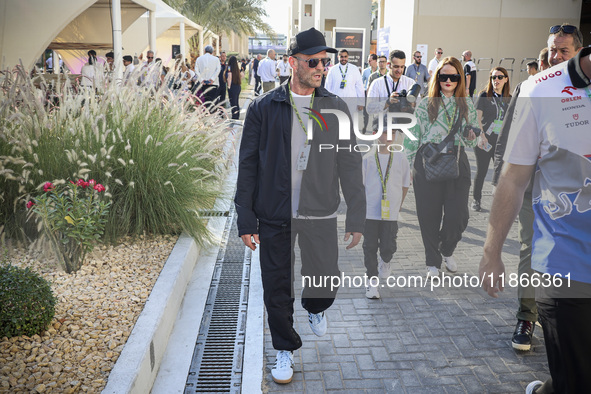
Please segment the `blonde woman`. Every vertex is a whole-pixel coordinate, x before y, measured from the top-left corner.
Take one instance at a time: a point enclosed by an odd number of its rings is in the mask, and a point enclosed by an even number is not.
[[[405,138],[404,145],[407,156],[413,165],[413,186],[415,193],[417,214],[426,255],[427,276],[437,276],[443,260],[448,271],[453,272],[457,271],[457,264],[453,256],[454,251],[467,225],[469,217],[468,206],[469,192],[471,181],[470,166],[464,148],[476,145],[476,134],[469,128],[464,132],[466,125],[478,125],[476,112],[471,99],[466,97],[465,77],[461,63],[455,57],[446,57],[440,61],[429,83],[428,98],[422,99],[415,112],[418,124],[410,130],[417,140]],[[422,158],[423,147],[429,142],[442,143],[450,131],[458,130],[448,144],[458,158],[459,176],[455,179],[444,181],[428,181],[425,175]]]

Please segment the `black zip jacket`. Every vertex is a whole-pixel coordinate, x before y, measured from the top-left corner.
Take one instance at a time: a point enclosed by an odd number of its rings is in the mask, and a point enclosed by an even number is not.
[[[239,157],[239,168],[235,201],[238,218],[239,236],[246,234],[258,234],[258,222],[279,226],[288,224],[291,220],[291,145],[292,109],[287,85],[290,79],[277,88],[255,99],[250,105],[245,119]],[[351,122],[347,139],[339,140],[339,124],[336,116],[332,114],[323,114],[327,126],[321,122],[323,129],[314,121],[309,161],[302,180],[298,213],[303,219],[307,216],[327,216],[336,212],[340,204],[339,181],[347,204],[345,232],[363,232],[366,213],[365,191],[362,176],[362,155],[353,149],[356,142]],[[348,108],[344,101],[320,87],[315,89],[314,110],[319,112],[324,108],[337,109],[349,115]],[[327,149],[327,145],[332,145],[333,149]],[[320,143],[324,148],[320,153]]]

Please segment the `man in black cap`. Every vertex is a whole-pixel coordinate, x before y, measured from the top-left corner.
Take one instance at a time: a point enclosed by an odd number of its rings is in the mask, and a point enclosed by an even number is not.
[[[293,351],[303,346],[300,337],[293,327],[293,264],[295,260],[294,246],[296,237],[300,246],[303,282],[302,305],[308,312],[310,327],[317,336],[325,335],[327,328],[327,319],[324,313],[333,303],[339,286],[331,287],[331,282],[318,285],[321,278],[340,278],[338,259],[337,210],[340,202],[339,182],[346,201],[345,241],[353,237],[347,249],[354,247],[360,240],[364,227],[366,208],[365,195],[361,172],[362,158],[352,147],[355,139],[351,122],[342,131],[337,116],[325,113],[321,122],[309,121],[310,113],[322,114],[324,109],[338,110],[350,118],[346,103],[320,86],[328,52],[336,53],[335,49],[327,47],[323,34],[312,27],[293,38],[289,48],[289,62],[294,72],[289,81],[255,99],[250,106],[245,119],[240,149],[239,170],[235,200],[238,217],[238,231],[245,245],[255,250],[257,243],[261,245],[260,260],[265,303],[274,348],[278,350],[276,363],[271,372],[275,383],[290,383],[293,375]],[[343,134],[349,138],[339,139],[339,134]]]

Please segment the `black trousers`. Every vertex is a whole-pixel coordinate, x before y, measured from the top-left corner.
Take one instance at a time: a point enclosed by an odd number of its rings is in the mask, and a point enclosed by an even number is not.
[[[367,277],[378,276],[378,269],[377,254],[379,249],[380,256],[384,262],[389,263],[397,249],[397,245],[396,241],[398,229],[397,221],[390,221],[366,219],[365,225],[363,246],[364,256],[364,261]]]
[[[589,392],[591,385],[591,333],[591,299],[589,295],[591,284],[581,284],[585,289],[586,297],[580,298],[544,298],[543,294],[546,290],[539,287],[536,292],[536,300],[538,307],[539,319],[544,331],[545,345],[551,377],[543,386],[534,392],[538,394],[555,393],[565,394]]]
[[[491,135],[486,135],[488,141],[492,146],[491,150],[487,152],[477,146],[473,149],[476,157],[477,171],[474,181],[473,196],[474,200],[480,201],[482,196],[482,190],[483,186],[489,167],[490,162],[494,160],[494,155],[498,138],[498,134],[494,133],[489,134]]]
[[[241,90],[241,86],[239,85],[231,85],[230,89],[228,91],[229,101],[231,106],[232,118],[233,119],[239,119],[240,114],[239,97]]]
[[[220,103],[226,100],[226,98],[227,84],[225,83],[221,84],[220,84],[218,88],[217,93],[218,102],[220,102]]]
[[[262,88],[261,78],[257,75],[255,75],[255,81],[254,92],[259,95]]]
[[[313,277],[312,283],[319,283],[323,277],[340,276],[338,265],[338,243],[336,218],[313,220],[295,219],[281,227],[261,223],[259,227],[260,247],[260,261],[265,303],[274,349],[294,351],[302,346],[300,337],[293,327],[294,299],[293,285],[295,254],[294,250],[296,238],[301,252],[302,276]],[[307,287],[303,289],[301,301],[303,308],[312,313],[319,313],[327,309],[333,304],[338,288],[330,290],[330,280],[327,287]]]
[[[416,156],[413,168],[413,185],[415,193],[417,215],[425,249],[426,265],[441,268],[442,255],[448,257],[452,255],[467,226],[469,217],[468,203],[471,180],[470,169],[467,156],[462,147],[459,162],[459,175],[458,179],[442,182],[430,182],[426,181],[420,151]]]

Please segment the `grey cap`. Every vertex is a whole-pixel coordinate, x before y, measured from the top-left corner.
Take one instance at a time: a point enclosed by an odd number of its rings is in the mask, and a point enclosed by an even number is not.
[[[207,45],[204,49],[205,52],[208,53],[213,54],[214,49],[213,46],[209,45]]]

